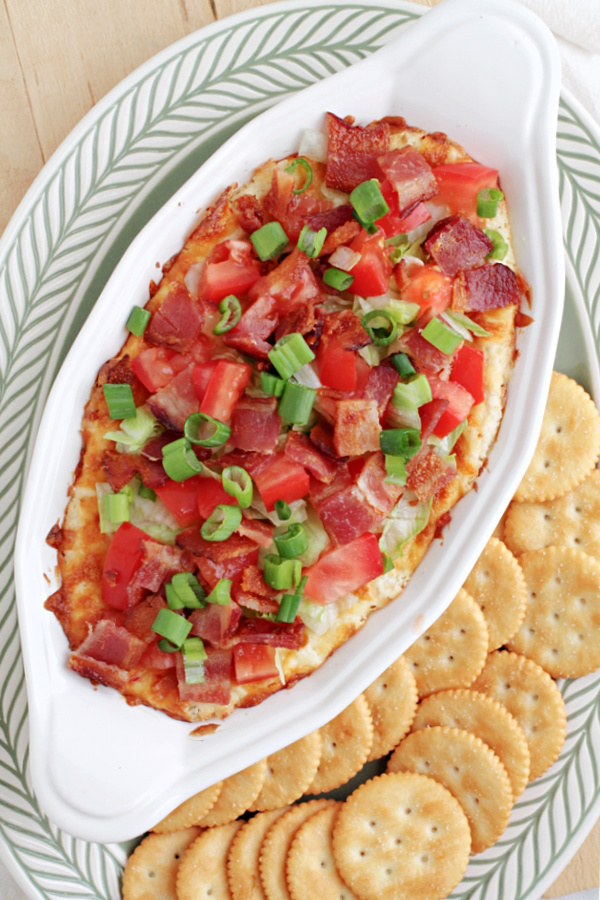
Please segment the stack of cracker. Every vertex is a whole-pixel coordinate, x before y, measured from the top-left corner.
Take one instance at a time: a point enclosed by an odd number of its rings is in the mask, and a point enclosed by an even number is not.
[[[565,704],[555,679],[585,675],[600,666],[600,475],[596,467],[600,450],[600,416],[586,392],[567,376],[554,373],[538,447],[510,507],[456,598],[432,627],[341,714],[324,727],[262,761],[189,799],[158,824],[131,855],[123,876],[123,900],[357,900],[442,900],[461,881],[470,857],[493,845],[507,826],[512,807],[529,782],[541,776],[559,756],[566,734]],[[330,792],[354,778],[363,782],[342,801],[327,797],[300,801],[304,796]],[[376,765],[380,773],[366,780]]]

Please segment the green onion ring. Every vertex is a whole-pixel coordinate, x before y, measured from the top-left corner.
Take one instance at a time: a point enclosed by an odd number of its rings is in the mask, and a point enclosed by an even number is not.
[[[250,506],[253,498],[253,486],[251,478],[249,474],[244,468],[237,466],[227,466],[222,473],[222,484],[225,491],[236,499],[242,508],[246,508]]]
[[[184,434],[189,442],[207,448],[214,448],[219,447],[226,443],[231,434],[231,428],[226,424],[204,413],[192,413],[185,421],[184,430]],[[209,432],[208,437],[202,438],[202,433]]]
[[[221,542],[226,540],[236,531],[240,524],[242,519],[242,514],[239,506],[221,504],[215,507],[208,519],[206,519],[201,528],[201,535],[205,540]]]
[[[295,174],[299,167],[303,170],[305,178],[302,187],[293,190],[292,193],[296,195],[303,193],[310,185],[313,179],[313,172],[311,167],[307,160],[301,157],[297,157],[284,171]]]
[[[371,310],[362,317],[361,321],[361,325],[372,340],[376,346],[387,346],[395,339],[397,332],[397,324],[393,316],[385,310]],[[390,323],[390,330],[383,336],[375,332],[383,330],[381,328],[375,329],[369,324],[378,319],[384,319]]]
[[[228,332],[236,326],[241,318],[242,312],[240,301],[235,295],[230,294],[218,303],[218,310],[222,313],[222,317],[213,330],[213,334],[220,335]]]
[[[288,558],[298,557],[308,549],[308,541],[305,529],[301,523],[295,523],[290,525],[288,529],[285,533],[273,536],[278,551],[281,557]]]

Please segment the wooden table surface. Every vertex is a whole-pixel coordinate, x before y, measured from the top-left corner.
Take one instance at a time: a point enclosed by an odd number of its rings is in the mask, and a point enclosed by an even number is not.
[[[0,5],[0,194],[0,234],[3,231],[27,189],[54,151],[88,110],[127,75],[151,56],[186,35],[210,23],[239,11],[262,5],[270,0],[1,0]],[[600,826],[599,822],[574,859],[545,896],[553,898],[599,886]],[[431,7],[438,0],[418,0]]]

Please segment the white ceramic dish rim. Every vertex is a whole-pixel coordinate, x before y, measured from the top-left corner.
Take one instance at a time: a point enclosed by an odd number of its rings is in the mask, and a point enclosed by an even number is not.
[[[465,577],[521,477],[536,440],[559,329],[563,287],[562,246],[555,163],[555,133],[559,83],[558,57],[554,42],[544,25],[520,6],[495,0],[447,0],[402,35],[403,63],[398,67],[397,42],[384,48],[365,61],[292,97],[243,128],[184,185],[136,238],[117,267],[64,364],[47,403],[25,493],[15,556],[19,615],[30,708],[32,780],[41,805],[61,828],[86,839],[103,842],[126,839],[143,831],[185,796],[294,740],[331,718],[378,674],[441,613]],[[188,739],[190,727],[143,708],[129,709],[115,693],[101,689],[91,696],[89,685],[65,669],[66,642],[54,618],[27,615],[33,599],[42,601],[49,592],[42,573],[49,570],[48,554],[32,555],[32,535],[42,542],[50,524],[62,516],[66,491],[79,451],[75,440],[82,408],[99,365],[119,348],[116,327],[124,322],[133,299],[143,304],[157,259],[165,260],[180,246],[201,208],[232,180],[242,181],[267,155],[282,156],[294,149],[300,128],[281,141],[281,120],[316,125],[326,108],[347,109],[344,93],[363,71],[379,71],[377,108],[356,89],[352,112],[364,120],[395,113],[432,130],[445,130],[466,145],[472,154],[500,167],[511,204],[515,234],[528,234],[528,241],[516,248],[524,273],[533,285],[536,327],[525,331],[503,428],[477,492],[462,501],[441,547],[433,547],[427,557],[436,573],[420,568],[404,593],[400,619],[393,603],[380,612],[317,673],[254,710],[238,711],[202,744],[203,763],[197,759],[199,744]],[[384,66],[400,69],[435,38],[437,51],[462,29],[481,28],[493,20],[497,39],[499,23],[528,48],[524,65],[534,81],[527,98],[515,96],[504,115],[523,115],[518,151],[505,124],[504,147],[481,140],[481,122],[464,124],[469,103],[439,107],[441,91],[424,104],[421,81],[417,100],[401,102],[385,94]],[[168,777],[148,779],[149,768],[139,762],[146,746],[160,747],[169,761]],[[107,721],[120,736],[119,752],[114,754],[102,739]],[[127,297],[107,330],[112,300],[122,289]],[[54,487],[40,503],[40,488],[51,473]],[[251,148],[242,168],[234,159],[240,147]],[[82,361],[89,376],[73,389]],[[247,137],[261,127],[261,142],[254,147]],[[510,449],[515,432],[519,434],[518,454]],[[165,242],[165,222],[176,222]],[[416,79],[417,64],[402,80]],[[535,297],[545,297],[542,317]],[[135,759],[135,772],[122,762]],[[452,118],[463,116],[459,132]],[[449,547],[456,562],[449,566]],[[524,199],[516,204],[518,187]]]

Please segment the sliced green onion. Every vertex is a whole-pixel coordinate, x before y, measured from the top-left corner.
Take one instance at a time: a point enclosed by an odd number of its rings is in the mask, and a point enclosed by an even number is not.
[[[279,222],[275,221],[266,224],[252,233],[250,236],[251,241],[257,254],[262,261],[265,261],[279,256],[289,243],[289,240],[283,228]]]
[[[160,651],[170,653],[179,652],[180,648],[174,645],[168,640],[163,638],[158,641],[157,646]]]
[[[131,386],[128,384],[104,384],[103,389],[104,396],[108,407],[110,418],[114,420],[119,419],[123,419],[135,417],[136,413],[135,403]]]
[[[300,581],[302,565],[299,559],[295,558],[284,558],[273,554],[269,554],[265,557],[264,566],[264,581],[271,587],[278,591],[290,589]]]
[[[475,335],[485,337],[490,335],[490,332],[474,321],[468,316],[462,313],[446,310],[444,314],[451,322],[455,322],[470,331]]]
[[[349,198],[358,219],[363,226],[372,226],[374,222],[385,215],[389,212],[389,207],[383,196],[377,179],[371,179],[358,185],[350,194]]]
[[[172,587],[180,599],[184,607],[193,609],[202,608],[205,606],[206,593],[196,577],[192,573],[186,572],[174,574],[171,583]]]
[[[195,636],[186,639],[183,643],[182,650],[182,656],[184,665],[185,677],[185,682],[189,684],[205,683],[204,660],[208,657],[201,638]]]
[[[390,455],[385,454],[385,466],[387,475],[385,482],[400,486],[405,486],[407,481],[406,462],[405,458],[401,456]]]
[[[282,337],[268,354],[268,358],[283,379],[288,379],[305,364],[311,361],[316,357],[300,333],[292,333]]]
[[[403,235],[398,235],[386,242],[387,245],[390,241],[394,241],[396,237],[402,239],[393,246],[393,249],[388,254],[390,261],[394,266],[400,262],[406,255],[412,246],[409,240]]]
[[[501,233],[493,229],[484,229],[485,233],[494,245],[492,250],[487,254],[486,259],[492,259],[503,260],[506,256],[509,248],[507,243]]]
[[[313,177],[313,172],[311,167],[307,160],[301,157],[297,157],[290,165],[286,167],[285,171],[295,174],[297,169],[300,168],[303,170],[304,180],[301,187],[293,189],[292,193],[296,195],[303,193],[311,184]]]
[[[396,408],[403,409],[415,410],[424,404],[432,401],[432,394],[431,387],[426,375],[422,373],[413,376],[408,380],[404,382],[398,382],[393,389],[392,402]]]
[[[165,585],[165,593],[168,606],[171,610],[183,609],[185,605],[182,599],[179,595],[171,582],[170,582]]]
[[[411,323],[417,318],[421,311],[421,307],[417,304],[401,300],[392,299],[384,309],[391,315],[398,325],[407,325]]]
[[[307,424],[310,418],[313,406],[317,393],[315,389],[291,382],[286,382],[283,393],[278,404],[278,412],[282,419],[297,425],[302,425]]]
[[[242,519],[242,514],[239,506],[221,504],[217,506],[203,524],[201,528],[201,535],[205,540],[221,542],[227,539],[236,531],[240,524]]]
[[[274,621],[288,623],[293,623],[296,617],[302,598],[302,594],[284,594],[281,600],[278,611]]]
[[[249,474],[244,468],[237,466],[228,466],[223,470],[222,477],[222,482],[224,490],[238,501],[240,507],[245,508],[250,507],[253,496],[253,486],[251,478]]]
[[[168,640],[175,647],[180,648],[192,629],[192,623],[182,616],[171,610],[162,608],[159,611],[151,627],[151,629],[162,637]]]
[[[296,523],[289,526],[288,530],[284,533],[279,535],[275,535],[274,539],[279,555],[284,558],[291,558],[299,556],[308,549],[308,540],[303,524]]]
[[[211,592],[206,598],[206,602],[210,604],[227,605],[231,603],[231,596],[232,580],[225,578],[221,578],[217,583]]]
[[[260,385],[263,392],[271,396],[280,397],[283,393],[285,383],[283,379],[269,373],[261,372],[260,375]]]
[[[354,279],[353,275],[335,267],[331,267],[326,270],[323,276],[323,280],[325,284],[339,291],[345,291],[350,287]]]
[[[219,447],[226,443],[231,434],[231,428],[226,424],[204,413],[192,413],[186,420],[184,426],[184,434],[189,442],[207,448],[212,448]]]
[[[446,325],[438,318],[435,317],[430,320],[421,333],[422,337],[439,350],[449,356],[453,353],[463,340],[462,336],[458,334]]]
[[[313,231],[308,225],[304,225],[300,233],[297,244],[299,250],[311,258],[316,258],[321,251],[327,235],[327,229],[324,227],[317,231]]]
[[[148,310],[138,306],[134,306],[132,309],[127,321],[126,326],[129,331],[137,336],[142,336],[149,321],[151,313]]]
[[[162,450],[163,456],[163,467],[168,477],[177,482],[181,482],[203,471],[202,463],[198,459],[195,454],[188,439],[183,437],[164,446]]]
[[[139,489],[138,494],[141,498],[149,500],[155,502],[157,497],[156,492],[152,489],[142,484]]]
[[[103,501],[105,521],[112,525],[116,525],[130,520],[129,507],[129,498],[127,494],[119,492],[117,493],[108,493],[104,494]]]
[[[385,553],[382,552],[383,568],[383,574],[386,574],[391,571],[395,568],[394,564],[390,557]]]
[[[113,440],[117,444],[116,448],[118,452],[139,453],[149,440],[161,433],[162,427],[145,406],[136,407],[134,416],[121,421],[118,431],[111,431],[104,434],[105,439]]]
[[[394,354],[390,357],[393,365],[402,378],[405,378],[416,374],[416,370],[407,354],[401,352]]]
[[[421,447],[420,433],[417,429],[407,428],[399,428],[397,429],[388,429],[380,431],[380,447],[383,453],[387,455],[398,456],[409,459],[415,455]]]
[[[376,346],[387,346],[395,339],[397,332],[397,324],[391,313],[384,309],[380,310],[372,310],[364,315],[361,320],[361,325],[370,337]],[[377,328],[373,323],[378,322],[386,324]]]
[[[287,521],[291,516],[292,512],[289,506],[286,501],[282,500],[277,500],[274,505],[275,512],[277,513],[278,518],[282,521]]]
[[[477,199],[477,215],[482,218],[491,218],[496,217],[498,202],[504,199],[504,194],[499,188],[484,188],[478,192]]]
[[[220,335],[228,332],[237,325],[241,317],[242,311],[240,301],[235,295],[231,294],[220,301],[218,305],[218,310],[222,313],[222,317],[213,330],[214,335]]]

